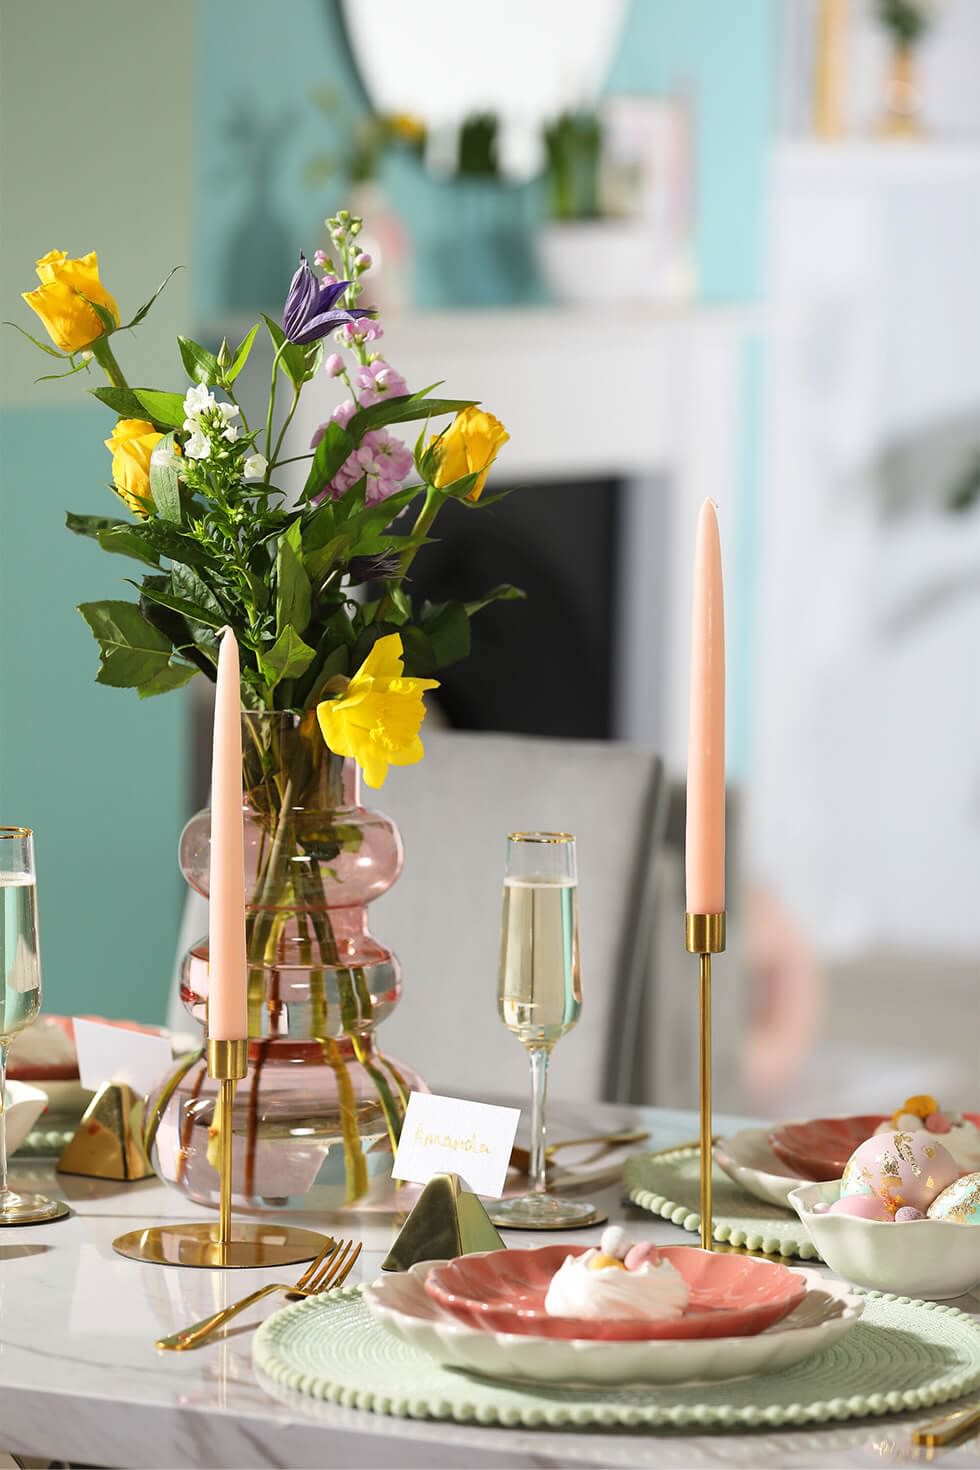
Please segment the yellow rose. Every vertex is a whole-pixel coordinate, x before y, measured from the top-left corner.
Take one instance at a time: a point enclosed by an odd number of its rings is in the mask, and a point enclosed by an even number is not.
[[[433,483],[438,488],[444,488],[470,474],[477,473],[479,477],[466,498],[476,502],[482,493],[491,467],[500,448],[508,441],[510,436],[500,421],[491,414],[475,406],[461,410],[447,430],[429,442],[437,457],[437,467]]]
[[[324,741],[333,753],[356,760],[369,787],[379,788],[386,778],[389,765],[411,765],[423,759],[424,749],[418,733],[426,712],[421,693],[439,686],[436,680],[404,677],[402,637],[393,633],[378,640],[342,695],[318,704],[317,715]]]
[[[121,419],[116,422],[111,438],[103,442],[112,455],[112,475],[117,494],[135,514],[147,518],[154,507],[150,490],[149,468],[152,451],[164,436],[149,421]]]
[[[108,309],[118,325],[120,319],[117,304],[99,280],[97,255],[94,251],[81,258],[69,259],[65,251],[53,250],[36,262],[36,271],[41,285],[30,292],[22,294],[25,301],[38,314],[56,347],[66,354],[77,352],[87,347],[104,333],[104,326],[90,301]]]

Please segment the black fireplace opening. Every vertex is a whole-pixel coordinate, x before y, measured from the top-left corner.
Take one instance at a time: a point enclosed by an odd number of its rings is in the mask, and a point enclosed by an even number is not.
[[[500,583],[511,583],[525,590],[528,600],[494,603],[471,619],[471,651],[467,658],[438,672],[441,687],[429,696],[452,728],[607,740],[613,734],[614,610],[620,514],[620,486],[614,479],[531,484],[479,511],[449,501],[434,526],[435,541],[418,554],[410,575],[414,601],[472,600]]]

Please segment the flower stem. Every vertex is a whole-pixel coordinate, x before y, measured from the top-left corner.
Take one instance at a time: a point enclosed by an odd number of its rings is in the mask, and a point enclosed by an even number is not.
[[[274,450],[269,463],[269,472],[279,464],[278,455],[288,429],[296,410],[300,396],[300,390],[294,387],[292,402],[277,439]]]
[[[434,521],[445,499],[444,494],[434,486],[428,484],[423,506],[418,515],[404,550],[402,551],[396,576],[389,581],[392,583],[402,583],[414,559]],[[392,595],[389,589],[379,602],[372,621],[382,621],[392,607]]]
[[[127,388],[128,384],[120,366],[112,350],[107,336],[103,335],[90,344],[90,349],[95,359],[103,369],[111,384],[116,387]]]
[[[271,462],[274,457],[271,452],[272,438],[272,430],[277,387],[279,362],[288,343],[285,339],[277,349],[273,360],[270,387],[266,426],[266,458]]]

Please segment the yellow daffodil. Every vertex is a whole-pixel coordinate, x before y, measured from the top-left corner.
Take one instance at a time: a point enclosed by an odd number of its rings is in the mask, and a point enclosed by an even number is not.
[[[150,459],[153,450],[164,436],[147,420],[119,419],[116,424],[111,437],[104,442],[112,457],[112,472],[115,491],[134,514],[147,518],[153,507],[150,486]]]
[[[389,765],[411,765],[421,760],[425,751],[418,733],[425,715],[422,693],[439,685],[437,680],[404,677],[403,645],[399,634],[392,634],[379,639],[342,694],[317,705],[317,716],[325,743],[335,754],[357,760],[368,786],[379,788],[386,778]]]
[[[64,251],[53,250],[36,262],[36,271],[41,285],[22,297],[41,319],[54,345],[66,354],[78,352],[103,335],[105,327],[90,302],[109,310],[117,325],[120,319],[116,301],[100,283],[97,256],[93,251],[83,257],[70,259]]]
[[[508,441],[510,436],[501,422],[493,415],[475,406],[470,406],[460,412],[446,431],[429,441],[429,447],[436,455],[436,470],[432,483],[438,488],[444,488],[470,474],[477,473],[479,477],[467,496],[470,501],[477,501],[482,493],[491,467],[500,448]]]

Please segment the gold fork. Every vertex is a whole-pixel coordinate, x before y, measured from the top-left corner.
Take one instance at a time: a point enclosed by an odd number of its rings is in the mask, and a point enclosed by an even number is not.
[[[361,1242],[331,1240],[322,1252],[317,1256],[295,1284],[275,1283],[264,1285],[242,1299],[176,1333],[157,1340],[155,1346],[160,1349],[180,1351],[199,1347],[215,1332],[243,1311],[266,1296],[278,1291],[286,1292],[287,1299],[299,1299],[320,1293],[331,1287],[339,1286],[346,1280],[362,1249]]]

